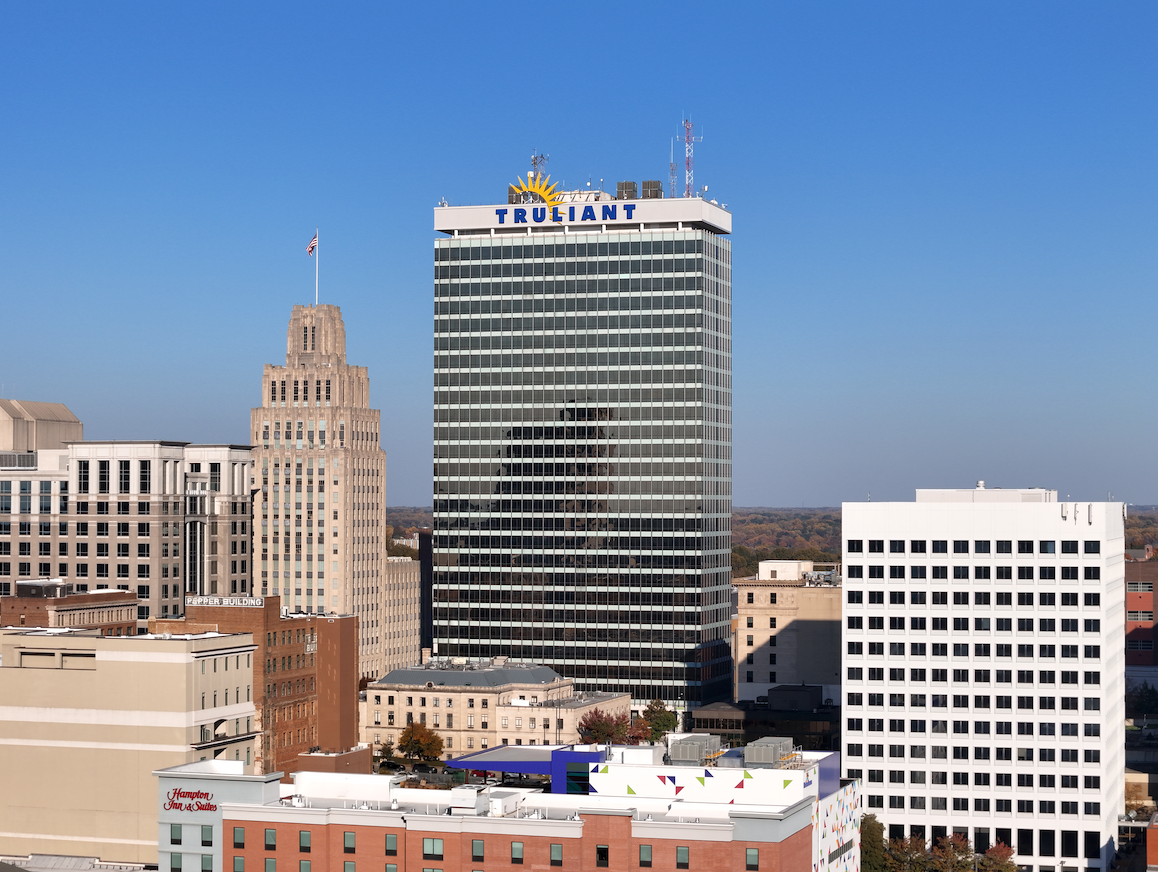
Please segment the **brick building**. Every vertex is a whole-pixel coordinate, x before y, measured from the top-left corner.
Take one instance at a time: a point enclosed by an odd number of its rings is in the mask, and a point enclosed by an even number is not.
[[[230,597],[190,596],[186,600],[183,619],[158,619],[149,623],[153,633],[187,633],[192,632],[251,633],[256,647],[253,663],[257,733],[255,773],[279,771],[289,773],[302,769],[369,772],[371,751],[358,745],[358,671],[357,618],[352,615],[281,613],[280,597]]]
[[[1126,617],[1125,634],[1126,666],[1154,666],[1158,664],[1155,654],[1155,610],[1154,587],[1158,577],[1158,560],[1144,561],[1128,561],[1124,563],[1126,587]]]
[[[215,831],[220,821],[223,846],[221,868],[246,872],[302,869],[466,872],[509,865],[545,869],[686,869],[707,872],[805,872],[822,867],[828,872],[852,872],[859,868],[859,784],[839,781],[837,755],[802,755],[793,767],[767,765],[734,756],[733,765],[687,766],[661,764],[662,746],[569,746],[505,747],[455,762],[457,766],[554,773],[551,791],[469,785],[448,790],[403,788],[400,778],[303,772],[294,775],[292,793],[279,797],[224,800],[212,815],[202,815],[197,822]],[[224,774],[203,783],[196,766],[167,770],[161,789],[207,792],[225,797]],[[163,827],[158,848],[161,870],[188,868],[189,857],[173,863],[169,856],[189,849],[169,840]]]
[[[135,592],[112,589],[84,592],[78,592],[72,584],[56,579],[16,582],[14,595],[0,596],[0,627],[40,627],[97,629],[100,635],[111,636],[133,635],[137,633],[138,598]]]

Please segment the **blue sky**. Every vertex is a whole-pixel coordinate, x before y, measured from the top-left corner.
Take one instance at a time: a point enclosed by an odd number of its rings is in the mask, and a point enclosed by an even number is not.
[[[389,462],[388,503],[429,504],[432,209],[441,196],[456,204],[500,201],[534,148],[548,153],[554,181],[666,179],[670,140],[685,114],[706,137],[696,150],[696,180],[734,213],[735,505],[832,505],[846,499],[911,499],[915,486],[1055,486],[1065,495],[1158,504],[1152,327],[1158,263],[1158,5],[1069,3],[457,4],[33,4],[0,2],[0,232],[0,396],[65,402],[84,420],[88,437],[244,441],[264,362],[281,362],[290,305],[312,300],[313,265],[303,251],[316,223],[322,225],[321,298],[344,308],[350,361],[369,367]]]

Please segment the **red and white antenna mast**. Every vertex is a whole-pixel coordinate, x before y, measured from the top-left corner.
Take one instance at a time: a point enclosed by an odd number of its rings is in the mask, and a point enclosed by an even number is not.
[[[685,143],[685,197],[690,199],[693,195],[693,144],[697,141],[702,141],[703,136],[693,137],[693,123],[689,120],[685,120],[683,124],[685,135],[684,139]]]

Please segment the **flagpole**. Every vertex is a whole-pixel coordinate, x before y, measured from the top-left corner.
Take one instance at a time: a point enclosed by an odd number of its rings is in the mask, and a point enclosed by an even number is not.
[[[315,248],[315,308],[318,304],[318,264],[320,257],[320,239],[319,235],[320,229],[320,225],[316,229],[315,238],[319,240],[319,244]]]

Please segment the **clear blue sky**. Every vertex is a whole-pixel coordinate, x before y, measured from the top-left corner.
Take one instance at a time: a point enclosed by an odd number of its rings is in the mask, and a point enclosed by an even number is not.
[[[64,402],[84,420],[88,437],[244,441],[264,362],[282,362],[289,306],[312,299],[313,265],[303,251],[316,223],[322,226],[322,300],[343,306],[352,361],[369,367],[389,459],[389,504],[430,503],[432,209],[442,196],[454,203],[498,202],[535,149],[548,152],[555,181],[666,179],[670,140],[684,113],[706,134],[696,153],[697,181],[734,212],[735,504],[834,505],[845,499],[910,499],[916,486],[1051,486],[1075,497],[1158,503],[1154,331],[1158,246],[1158,4],[1073,2],[657,4],[37,4],[0,2],[0,232],[0,395]]]

